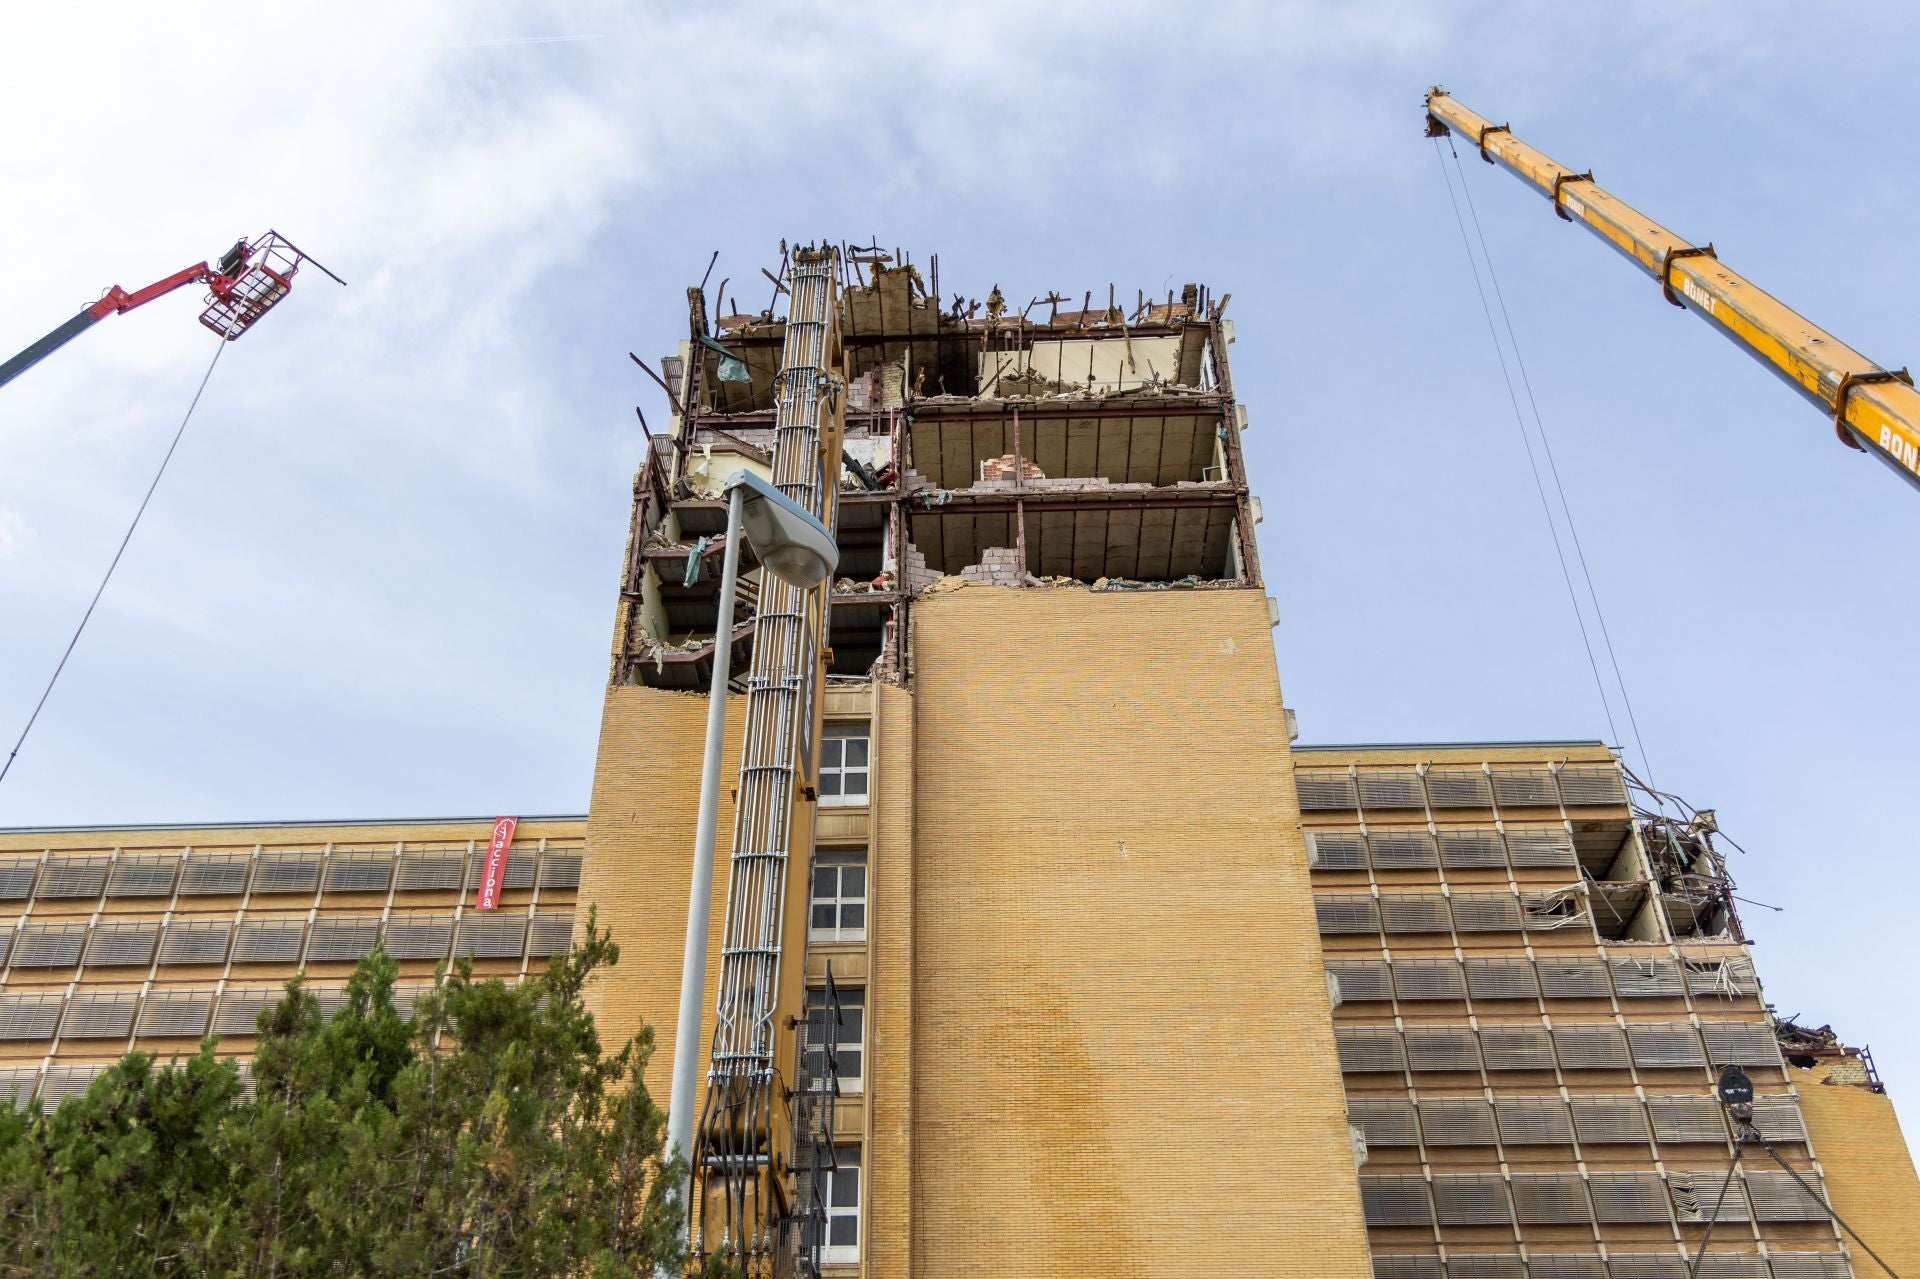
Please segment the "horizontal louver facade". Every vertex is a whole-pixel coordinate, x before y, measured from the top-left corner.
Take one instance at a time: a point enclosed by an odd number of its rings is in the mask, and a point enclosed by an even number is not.
[[[53,1102],[77,1091],[131,1047],[178,1054],[211,1033],[223,1054],[245,1056],[262,1010],[283,997],[287,979],[300,972],[325,1009],[340,1006],[351,969],[375,946],[383,944],[401,968],[396,1000],[410,1007],[430,987],[439,966],[470,955],[477,974],[515,979],[538,970],[572,942],[585,820],[521,820],[496,911],[474,909],[492,821],[414,826],[263,828],[238,841],[225,827],[191,832],[48,832],[65,846],[21,849],[31,832],[0,832],[0,1042],[0,1089]]]
[[[1543,1279],[1685,1279],[1690,1250],[1718,1193],[1733,1135],[1711,1088],[1720,1066],[1736,1062],[1755,1078],[1755,1122],[1817,1190],[1821,1185],[1746,946],[1735,937],[1692,937],[1673,922],[1689,916],[1660,902],[1654,863],[1639,837],[1618,766],[1577,760],[1384,762],[1327,767],[1310,751],[1300,774],[1320,805],[1306,813],[1309,862],[1352,1125],[1377,1276]],[[1848,1273],[1823,1203],[1777,1169],[1750,1166],[1737,1173],[1702,1273],[1781,1279]]]

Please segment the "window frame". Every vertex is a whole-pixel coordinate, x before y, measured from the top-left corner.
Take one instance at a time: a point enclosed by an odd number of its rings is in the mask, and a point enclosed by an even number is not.
[[[826,1214],[820,1256],[822,1265],[858,1264],[861,1251],[862,1150],[858,1145],[837,1145],[834,1156],[835,1168],[826,1172],[827,1187],[823,1207]],[[853,1241],[850,1245],[832,1243],[836,1221],[852,1221]],[[852,1204],[835,1203],[844,1182],[850,1182]]]
[[[864,942],[867,934],[870,883],[867,851],[863,849],[830,849],[817,849],[809,883],[808,918],[808,938],[814,942]],[[834,875],[834,893],[830,896],[820,896],[820,876],[824,870]],[[834,912],[834,922],[830,927],[816,923],[816,911],[824,905]],[[846,892],[847,872],[851,870],[859,873],[860,888],[857,896]],[[861,922],[857,926],[844,923],[846,911],[855,906],[859,909]]]
[[[836,995],[841,1009],[840,1026],[833,1045],[837,1078],[841,1096],[857,1096],[863,1093],[864,1081],[866,1008],[864,985],[837,986]],[[807,988],[806,1005],[808,1033],[811,1037],[815,1011],[819,1010],[818,998],[824,993],[824,986]],[[811,1089],[820,1087],[820,1076],[809,1069],[806,1084]],[[849,1052],[861,1068],[851,1073],[846,1069]]]
[[[870,727],[863,723],[827,723],[822,730],[816,788],[820,807],[863,807],[869,805],[871,792],[872,748]],[[862,761],[856,768],[845,761],[852,742],[858,742]],[[847,783],[857,776],[861,789],[857,794],[849,792]],[[829,747],[837,758],[829,761]],[[835,789],[829,794],[829,777]]]

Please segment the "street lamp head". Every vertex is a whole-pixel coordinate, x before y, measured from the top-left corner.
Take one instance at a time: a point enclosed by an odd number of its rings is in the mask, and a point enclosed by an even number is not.
[[[730,498],[740,489],[743,532],[762,565],[771,573],[799,589],[807,589],[828,577],[837,566],[838,552],[833,538],[822,522],[755,473],[741,469],[728,478],[723,488]]]

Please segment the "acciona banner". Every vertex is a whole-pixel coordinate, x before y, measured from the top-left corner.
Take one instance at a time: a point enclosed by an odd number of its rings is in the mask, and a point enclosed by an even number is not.
[[[493,827],[483,873],[476,897],[475,908],[483,911],[497,909],[499,902],[509,854],[518,820],[516,816],[497,817]]]

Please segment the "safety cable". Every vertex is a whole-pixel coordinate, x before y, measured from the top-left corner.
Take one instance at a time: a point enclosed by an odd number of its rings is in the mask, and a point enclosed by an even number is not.
[[[1687,1279],[1696,1279],[1735,1174],[1748,1133],[1746,1127],[1737,1125],[1732,1148],[1732,1156],[1712,1211],[1707,1218],[1701,1241],[1688,1268]]]
[[[1891,1279],[1901,1279],[1899,1272],[1886,1262],[1803,1176],[1784,1159],[1752,1122],[1735,1119],[1731,1159],[1712,1212],[1705,1220],[1705,1229],[1688,1267],[1688,1279],[1697,1277],[1746,1143],[1750,1140],[1758,1144],[1832,1219],[1856,1243],[1876,1261]]]
[[[1652,781],[1654,773],[1638,727],[1627,686],[1621,671],[1570,506],[1561,479],[1546,427],[1535,397],[1484,234],[1458,154],[1449,134],[1449,146],[1487,270],[1543,448],[1589,597],[1643,766]]]
[[[1601,676],[1581,607],[1541,475],[1531,437],[1526,425],[1486,293],[1451,178],[1447,173],[1445,157],[1435,138],[1435,151],[1474,279],[1518,428],[1520,433],[1569,597],[1612,740],[1620,740],[1604,681]]]
[[[4,763],[0,763],[0,781],[4,781],[83,633],[159,484],[227,344],[224,340],[219,343],[166,452],[90,602]]]

